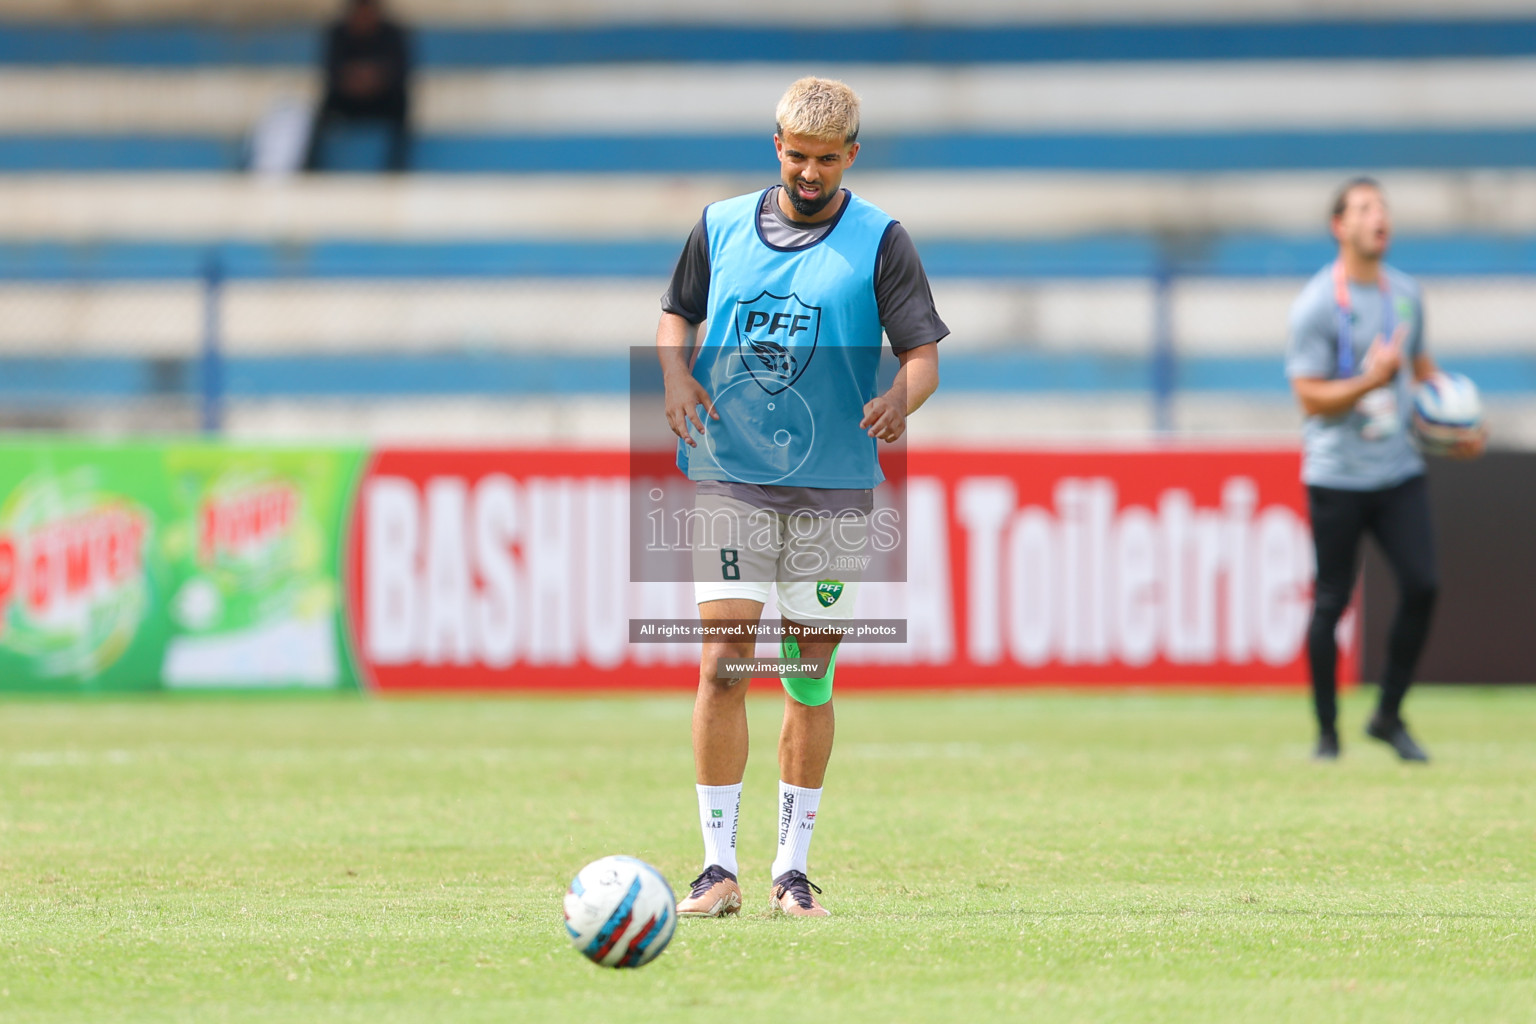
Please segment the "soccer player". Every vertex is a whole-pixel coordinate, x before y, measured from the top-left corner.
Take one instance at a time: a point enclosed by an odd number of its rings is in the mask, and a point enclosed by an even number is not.
[[[1409,733],[1400,711],[1427,636],[1438,585],[1424,463],[1408,434],[1412,383],[1433,376],[1438,369],[1424,346],[1421,289],[1413,279],[1383,261],[1392,235],[1389,212],[1379,183],[1364,177],[1348,181],[1334,197],[1331,225],[1339,256],[1310,280],[1292,306],[1286,371],[1304,413],[1302,477],[1307,489],[1317,568],[1313,610],[1307,637],[1314,707],[1319,731],[1315,758],[1334,761],[1341,753],[1337,730],[1335,629],[1349,601],[1357,573],[1359,541],[1366,532],[1373,534],[1394,571],[1400,602],[1390,629],[1377,709],[1364,730],[1367,736],[1386,743],[1405,761],[1427,762],[1428,755]],[[1453,454],[1467,458],[1482,454],[1484,434],[1462,443]]]
[[[678,465],[695,484],[699,537],[693,548],[696,595],[703,623],[757,623],[771,588],[776,588],[785,660],[827,666],[784,675],[785,707],[779,746],[778,850],[771,869],[771,909],[794,916],[827,916],[805,871],[834,733],[832,690],[836,649],[856,599],[857,583],[837,556],[862,551],[880,472],[876,444],[900,439],[910,416],[938,386],[937,342],[950,333],[937,312],[914,242],[898,222],[840,185],[858,155],[859,99],[843,82],[807,77],[793,83],[777,105],[774,143],[782,184],[707,206],[684,248],[662,302],[657,344],[665,382],[665,414],[678,442]],[[745,678],[721,675],[720,659],[752,657],[756,641],[741,630],[704,641],[692,729],[697,795],[705,849],[703,870],[679,904],[679,915],[715,917],[740,910],[735,834],[748,747]],[[890,389],[876,393],[883,331],[900,364]]]

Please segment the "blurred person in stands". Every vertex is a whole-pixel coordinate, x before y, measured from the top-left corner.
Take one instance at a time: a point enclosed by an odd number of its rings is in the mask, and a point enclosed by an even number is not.
[[[1358,571],[1360,540],[1366,532],[1373,534],[1394,571],[1400,602],[1389,631],[1387,656],[1376,709],[1364,733],[1390,746],[1403,761],[1424,762],[1429,757],[1408,731],[1400,712],[1428,634],[1438,583],[1424,460],[1409,435],[1413,385],[1439,372],[1424,343],[1421,288],[1414,279],[1383,262],[1391,239],[1391,219],[1382,189],[1372,178],[1349,180],[1335,195],[1330,225],[1338,246],[1338,257],[1310,280],[1292,306],[1285,370],[1304,413],[1303,465],[1317,564],[1313,611],[1307,637],[1314,707],[1319,733],[1314,758],[1334,761],[1339,755],[1336,697],[1336,627],[1348,605]],[[1452,453],[1462,458],[1481,455],[1487,438],[1480,433]]]
[[[327,134],[340,123],[372,122],[388,130],[387,169],[397,172],[407,170],[410,150],[409,107],[410,52],[408,34],[403,27],[386,17],[381,0],[348,0],[342,17],[326,30],[324,49],[324,95],[312,129],[305,161],[306,170],[320,170]]]

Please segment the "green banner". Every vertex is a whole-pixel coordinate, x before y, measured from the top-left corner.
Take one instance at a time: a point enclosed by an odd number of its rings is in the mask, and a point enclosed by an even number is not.
[[[356,686],[343,641],[340,564],[348,500],[363,457],[362,448],[292,448],[136,443],[109,445],[45,441],[0,444],[0,689],[48,692],[129,691],[163,688]]]

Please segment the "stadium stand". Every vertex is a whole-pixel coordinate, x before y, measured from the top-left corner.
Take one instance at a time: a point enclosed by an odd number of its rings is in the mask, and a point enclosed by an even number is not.
[[[9,424],[110,430],[191,425],[203,342],[216,338],[225,360],[226,426],[235,435],[610,440],[625,435],[626,348],[649,343],[663,281],[689,227],[708,200],[772,183],[768,112],[788,79],[809,71],[848,79],[866,99],[864,147],[850,185],[901,215],[920,244],[954,340],[946,346],[943,390],[919,430],[956,439],[1183,430],[1291,434],[1297,421],[1279,368],[1286,310],[1301,280],[1329,257],[1324,204],[1341,177],[1366,170],[1385,179],[1398,217],[1397,262],[1426,281],[1435,350],[1483,385],[1500,439],[1536,445],[1536,172],[1536,20],[1517,3],[1359,2],[1328,6],[1271,0],[1244,6],[1244,21],[1213,0],[1016,5],[990,1],[840,4],[836,22],[808,33],[765,22],[744,5],[727,5],[704,23],[682,2],[396,2],[390,6],[417,30],[419,135],[413,174],[288,176],[247,172],[251,136],[265,116],[314,102],[317,31],[334,6],[309,0],[224,3],[213,16],[185,0],[8,1],[0,9],[0,228],[0,420]],[[1155,394],[1157,344],[1172,355],[1174,394]],[[776,15],[816,17],[813,5],[791,3]],[[364,138],[351,165],[367,166]]]

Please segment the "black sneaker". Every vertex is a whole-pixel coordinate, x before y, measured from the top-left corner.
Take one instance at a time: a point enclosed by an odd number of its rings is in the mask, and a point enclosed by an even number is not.
[[[1386,720],[1378,715],[1372,717],[1365,729],[1365,734],[1369,737],[1385,743],[1392,747],[1401,760],[1411,762],[1428,762],[1430,759],[1428,755],[1409,734],[1402,719]]]
[[[719,917],[738,913],[742,903],[740,889],[735,875],[718,865],[709,865],[692,883],[689,896],[678,902],[677,912],[680,917]]]
[[[1319,737],[1312,759],[1318,761],[1337,761],[1340,756],[1340,746],[1338,737],[1336,733],[1321,733]]]
[[[821,888],[810,882],[804,873],[793,869],[774,879],[769,909],[792,916],[815,917],[830,916],[830,912],[821,906],[812,894],[813,889],[818,895],[822,892]]]

